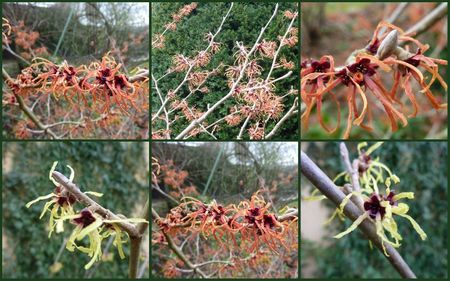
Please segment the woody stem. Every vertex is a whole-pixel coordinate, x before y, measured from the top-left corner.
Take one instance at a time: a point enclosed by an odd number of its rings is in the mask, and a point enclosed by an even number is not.
[[[130,237],[130,246],[131,246],[129,262],[129,278],[133,279],[137,278],[139,263],[140,252],[143,236],[148,228],[148,223],[140,223],[136,226],[137,232],[141,235],[138,237]],[[148,222],[149,218],[149,199],[147,199],[141,217],[146,219]]]
[[[206,274],[199,268],[198,269],[198,265],[193,264],[184,254],[180,248],[175,243],[170,236],[166,232],[162,231],[163,234],[168,243],[168,245],[171,249],[184,263],[187,267],[191,269],[196,273],[197,273],[203,278],[208,278]],[[152,216],[155,220],[161,218],[154,208],[152,208]]]
[[[50,135],[53,139],[59,139],[59,137],[46,125],[42,123],[39,119],[33,112],[25,103],[22,97],[13,91],[13,93],[18,102],[19,106],[19,107],[25,114],[38,128],[42,130],[46,133]],[[6,81],[12,81],[12,79],[4,68],[2,66],[2,75]]]

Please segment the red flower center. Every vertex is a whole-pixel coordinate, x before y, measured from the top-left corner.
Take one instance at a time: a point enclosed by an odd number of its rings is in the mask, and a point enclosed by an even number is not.
[[[92,213],[87,209],[83,209],[80,213],[81,216],[79,218],[75,218],[74,221],[75,223],[83,226],[83,228],[89,225],[95,221],[96,220]]]
[[[378,195],[374,193],[372,194],[368,201],[364,202],[364,210],[368,212],[369,212],[369,216],[373,219],[377,218],[378,213],[380,215],[381,219],[383,219],[386,212],[385,207],[380,205],[381,201],[388,201],[391,206],[397,205],[393,198],[395,194],[392,190],[387,196],[379,195]]]

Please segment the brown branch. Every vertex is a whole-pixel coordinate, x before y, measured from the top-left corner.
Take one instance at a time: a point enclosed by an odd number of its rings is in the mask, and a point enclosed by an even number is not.
[[[202,270],[198,268],[198,265],[193,264],[184,254],[180,248],[176,245],[172,239],[166,232],[162,231],[162,232],[166,239],[168,243],[168,245],[171,249],[184,263],[188,268],[192,269],[194,273],[198,273],[202,278],[208,278],[208,277]],[[152,207],[152,215],[156,221],[156,219],[161,219],[161,218],[157,212]]]
[[[285,221],[290,220],[298,219],[298,209],[295,209],[290,212],[283,215],[279,216],[277,220],[281,222]]]
[[[414,36],[418,37],[417,36],[423,33],[433,26],[434,24],[446,16],[447,16],[447,10],[448,4],[449,3],[446,2],[442,3],[437,7],[421,20],[405,32],[409,34],[414,33]]]
[[[139,223],[136,227],[137,231],[140,236],[136,237],[130,238],[130,246],[129,271],[129,278],[135,279],[138,276],[139,260],[141,249],[142,240],[144,234],[148,228],[148,223],[142,222],[144,223]],[[149,201],[147,198],[141,217],[146,219],[148,222],[149,218]]]
[[[133,76],[130,76],[128,79],[129,82],[132,83],[137,81],[141,81],[145,80],[149,78],[149,70],[147,69],[145,69]]]
[[[50,135],[53,139],[59,139],[59,138],[47,125],[43,124],[27,105],[25,103],[22,97],[13,91],[13,93],[18,102],[19,107],[25,114],[38,128],[42,130],[46,133]],[[4,68],[2,66],[2,74],[5,80],[8,81],[12,81],[12,79]]]
[[[321,169],[302,151],[301,154],[301,172],[309,181],[338,207],[346,196]],[[396,270],[397,270],[403,278],[416,278],[416,276],[409,266],[395,248],[388,244],[385,244],[384,246],[389,256],[385,256]],[[358,227],[371,242],[383,253],[383,247],[382,242],[376,232],[376,228],[372,221],[365,219]],[[364,213],[350,200],[345,206],[343,211],[346,216],[353,221],[354,221]]]
[[[353,164],[351,164],[348,150],[344,142],[340,142],[340,153],[343,161],[346,167],[347,171],[350,176],[350,178],[352,185],[352,189],[357,192],[361,192],[361,188],[359,182],[358,164],[358,160],[356,158],[353,162]],[[363,206],[363,202],[361,198],[359,197],[354,197],[353,195],[352,199],[354,199],[355,203],[362,211],[364,210]],[[348,191],[351,192],[351,190]]]
[[[397,20],[410,4],[409,2],[400,2],[395,9],[385,20],[387,22],[392,24]],[[382,29],[381,27],[379,34],[382,35],[387,29],[387,27],[383,27]]]
[[[122,218],[115,214],[110,210],[103,207],[80,190],[79,187],[72,182],[66,177],[58,171],[54,171],[51,176],[60,184],[65,188],[80,202],[84,204],[88,207],[92,208],[92,210],[109,220],[121,220]],[[126,222],[117,222],[116,224],[120,227],[127,232],[130,238],[138,238],[143,235],[138,231],[137,227],[130,223]]]
[[[282,124],[292,116],[297,113],[298,107],[298,97],[296,97],[292,106],[288,111],[276,124],[270,132],[266,135],[265,139],[269,139],[278,131]]]

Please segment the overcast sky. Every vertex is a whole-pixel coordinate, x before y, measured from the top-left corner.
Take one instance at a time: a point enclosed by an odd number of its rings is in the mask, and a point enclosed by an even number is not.
[[[279,146],[278,155],[281,156],[279,162],[280,165],[288,165],[286,166],[294,165],[298,165],[299,153],[298,144],[295,142],[263,142],[264,144],[269,145],[275,145]],[[198,146],[204,144],[204,142],[183,142],[183,145],[188,146]],[[250,142],[250,149],[254,152],[256,147],[252,147],[260,144],[260,143]],[[225,142],[228,146],[232,144],[232,142]]]
[[[128,4],[132,5],[132,12],[134,16],[135,20],[134,21],[129,23],[129,24],[134,25],[149,25],[149,3],[129,2]],[[50,6],[56,4],[56,2],[46,2],[42,3],[38,2],[17,2],[17,4],[28,5],[26,4],[31,3],[34,5],[43,7]],[[77,5],[80,3],[72,3],[71,4]]]

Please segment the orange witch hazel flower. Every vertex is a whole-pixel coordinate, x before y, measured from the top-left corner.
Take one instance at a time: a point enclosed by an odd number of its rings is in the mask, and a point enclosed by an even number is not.
[[[289,251],[290,245],[286,244],[287,239],[294,234],[291,231],[291,224],[297,222],[297,216],[290,220],[280,220],[275,214],[270,211],[272,205],[266,202],[263,197],[257,192],[248,200],[244,200],[237,205],[231,204],[226,206],[218,203],[215,199],[209,203],[205,203],[197,199],[190,197],[184,197],[180,205],[170,210],[166,217],[158,219],[155,221],[162,231],[168,233],[173,234],[186,230],[195,233],[200,232],[205,238],[212,237],[218,242],[221,247],[229,248],[234,247],[244,249],[250,253],[257,251],[261,244],[265,244],[276,253],[280,245]],[[236,237],[240,236],[240,245],[238,245]],[[290,212],[289,208],[285,208],[285,213]]]
[[[57,99],[62,96],[73,105],[76,95],[78,104],[83,103],[87,108],[91,104],[98,106],[101,112],[108,112],[114,104],[124,113],[128,113],[130,106],[139,111],[140,110],[135,102],[140,94],[141,96],[148,91],[145,85],[147,79],[139,79],[139,81],[131,81],[129,77],[120,72],[122,65],[117,63],[109,54],[105,54],[100,62],[93,62],[89,65],[72,66],[65,61],[58,65],[43,58],[38,58],[34,60],[32,65],[26,68],[14,79],[10,79],[6,82],[14,93],[22,96],[32,94],[51,94]]]
[[[417,95],[424,94],[435,110],[446,108],[447,104],[443,103],[431,92],[430,87],[437,81],[447,91],[447,85],[439,72],[439,66],[447,65],[447,61],[428,57],[424,54],[430,46],[423,44],[392,24],[381,22],[376,29],[370,43],[364,48],[353,52],[344,66],[339,67],[335,66],[334,58],[329,55],[324,56],[318,60],[304,60],[301,64],[301,98],[306,107],[302,115],[303,128],[307,130],[311,113],[315,106],[318,122],[329,133],[334,133],[340,126],[340,102],[341,96],[333,91],[343,88],[347,89],[345,97],[348,109],[347,124],[343,137],[349,138],[352,126],[357,126],[370,131],[372,118],[370,102],[372,98],[378,101],[390,121],[392,131],[397,131],[399,121],[405,127],[408,123],[408,118],[415,117],[420,109],[420,105],[417,99]],[[323,100],[329,95],[337,107],[337,120],[334,128],[330,128],[325,122],[322,113]],[[403,91],[413,108],[411,113],[406,113],[406,107],[403,101],[397,95]],[[401,43],[410,43],[416,46],[417,50],[412,53],[407,49],[400,47]],[[393,82],[389,89],[381,74],[391,74]],[[418,83],[420,89],[415,93],[413,89],[417,86],[413,84]],[[432,74],[430,79],[425,78],[425,73]],[[387,32],[381,33],[382,28],[386,28]]]
[[[7,41],[8,41],[8,37],[11,33],[11,30],[12,28],[7,18],[2,18],[2,40]]]

